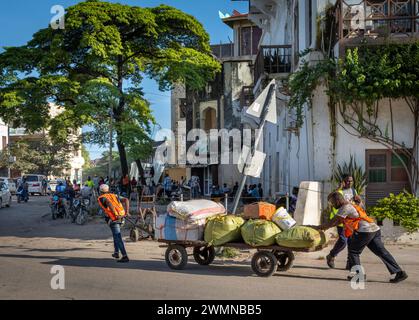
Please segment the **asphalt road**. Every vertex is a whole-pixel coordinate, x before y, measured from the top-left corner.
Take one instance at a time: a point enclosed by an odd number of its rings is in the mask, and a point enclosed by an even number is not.
[[[174,271],[168,268],[164,260],[164,250],[155,241],[129,242],[128,238],[126,242],[131,261],[127,264],[118,264],[111,257],[113,246],[110,230],[101,220],[91,221],[86,225],[78,226],[62,220],[51,221],[47,197],[32,197],[27,205],[14,202],[11,208],[0,209],[0,299],[203,299],[381,299],[419,299],[419,246],[392,245],[388,247],[398,261],[409,274],[409,279],[399,284],[387,283],[390,277],[381,261],[367,250],[362,256],[368,279],[364,289],[353,290],[346,279],[347,273],[344,269],[329,269],[326,265],[324,258],[328,250],[307,254],[297,254],[293,269],[286,272],[278,273],[269,278],[261,278],[253,275],[249,262],[252,252],[245,252],[239,258],[232,260],[217,258],[213,265],[207,267],[198,265],[192,259],[184,271]],[[65,275],[65,290],[51,289],[51,268],[56,265],[64,267]],[[344,268],[345,258],[343,254],[337,258],[337,268]]]

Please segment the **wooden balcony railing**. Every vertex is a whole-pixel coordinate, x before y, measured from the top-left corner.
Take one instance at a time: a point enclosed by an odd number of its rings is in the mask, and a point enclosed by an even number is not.
[[[396,34],[402,34],[411,35],[419,32],[419,0],[366,0],[362,1],[338,0],[336,6],[336,15],[338,26],[338,36],[339,40],[347,38],[355,38],[361,36],[372,36],[377,37],[384,36],[388,36]]]
[[[254,70],[254,81],[255,85],[262,75],[266,74],[270,74],[291,73],[291,65],[292,49],[291,45],[273,45],[271,46],[261,46],[255,61]]]

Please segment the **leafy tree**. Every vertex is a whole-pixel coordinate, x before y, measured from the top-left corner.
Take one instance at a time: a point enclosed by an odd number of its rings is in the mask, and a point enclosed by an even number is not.
[[[84,160],[84,162],[83,169],[85,170],[90,168],[91,166],[90,160],[90,156],[89,152],[84,144],[83,146],[82,144],[81,149],[82,156]]]
[[[22,139],[12,144],[9,144],[7,148],[0,153],[0,165],[6,167],[11,155],[17,160],[9,165],[11,169],[24,173],[34,173],[43,174],[47,176],[51,175],[55,175],[59,176],[63,174],[63,171],[70,168],[69,162],[71,155],[74,150],[74,146],[67,143],[52,143],[46,136],[42,140],[36,141],[26,139]]]
[[[64,30],[43,29],[34,34],[33,39],[23,46],[7,48],[0,56],[0,116],[7,122],[17,127],[26,127],[30,132],[46,127],[55,141],[66,141],[71,128],[88,124],[93,125],[97,134],[90,137],[92,142],[103,143],[107,137],[105,133],[108,124],[112,121],[123,174],[128,174],[128,152],[140,160],[145,149],[150,150],[150,124],[154,121],[148,103],[144,100],[141,85],[143,77],[148,76],[156,80],[162,90],[169,90],[174,82],[182,82],[193,88],[200,88],[220,70],[220,65],[211,55],[208,35],[201,24],[193,17],[175,8],[163,5],[153,8],[147,8],[90,0],[67,8]],[[55,117],[49,116],[49,104],[52,102],[64,107],[64,112]]]

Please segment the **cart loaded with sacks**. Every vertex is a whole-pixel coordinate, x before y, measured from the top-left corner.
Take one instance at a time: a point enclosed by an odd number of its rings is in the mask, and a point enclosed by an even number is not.
[[[186,267],[188,260],[188,249],[192,248],[192,254],[196,262],[201,265],[209,265],[214,261],[216,248],[227,247],[243,250],[256,250],[251,260],[252,269],[257,276],[267,277],[278,271],[287,271],[292,267],[294,259],[294,252],[310,252],[322,250],[327,244],[325,233],[308,226],[298,226],[295,221],[284,208],[278,208],[268,203],[256,203],[246,206],[243,213],[239,215],[226,214],[225,209],[221,204],[206,200],[191,200],[184,202],[172,202],[167,209],[167,214],[157,216],[155,231],[155,238],[161,243],[161,247],[167,247],[165,254],[165,259],[168,266],[173,269],[180,270]]]
[[[226,243],[221,247],[229,247],[241,250],[257,249],[253,255],[251,261],[251,268],[256,275],[262,277],[268,277],[272,275],[277,271],[284,272],[292,268],[295,257],[293,252],[310,252],[319,251],[326,247],[326,243],[310,248],[292,248],[275,245],[254,247],[245,243]],[[188,255],[187,248],[193,248],[193,257],[196,262],[201,265],[209,265],[215,260],[215,247],[203,241],[173,241],[160,239],[161,247],[166,247],[165,258],[167,265],[172,269],[177,270],[181,270],[185,268],[188,262]]]

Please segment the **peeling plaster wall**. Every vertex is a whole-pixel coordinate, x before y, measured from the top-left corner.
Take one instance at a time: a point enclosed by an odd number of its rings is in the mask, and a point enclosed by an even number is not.
[[[231,62],[224,62],[224,98],[223,119],[223,123],[222,127],[230,130],[234,128],[241,129],[241,110],[240,99],[243,86],[251,86],[253,83],[253,74],[250,61],[233,61]]]

